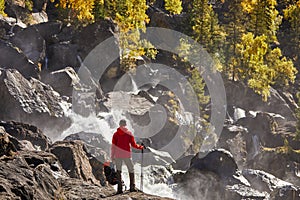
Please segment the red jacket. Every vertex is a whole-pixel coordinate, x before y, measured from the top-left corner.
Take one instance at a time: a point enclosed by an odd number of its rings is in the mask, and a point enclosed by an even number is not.
[[[143,146],[136,144],[135,140],[131,132],[125,127],[119,127],[113,136],[111,150],[111,159],[118,158],[130,158],[131,156],[131,150],[130,145],[135,148],[138,149],[143,149]]]

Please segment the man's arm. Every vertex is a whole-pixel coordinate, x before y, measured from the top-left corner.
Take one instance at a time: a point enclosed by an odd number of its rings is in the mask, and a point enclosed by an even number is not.
[[[137,149],[143,149],[144,147],[144,146],[137,144],[133,136],[134,135],[131,135],[131,139],[130,140],[131,146]]]

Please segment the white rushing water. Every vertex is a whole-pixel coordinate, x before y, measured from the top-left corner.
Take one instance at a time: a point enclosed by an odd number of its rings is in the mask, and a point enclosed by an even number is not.
[[[70,110],[66,110],[65,112],[68,117],[72,120],[72,125],[66,130],[65,130],[57,140],[62,140],[69,135],[83,131],[86,132],[98,133],[102,135],[110,144],[111,142],[113,133],[117,130],[119,120],[127,118],[119,111],[113,111],[110,113],[101,113],[97,116],[93,115],[86,117],[76,114]],[[168,185],[168,179],[172,175],[162,166],[149,166],[143,168],[144,177],[143,186],[143,191],[146,193],[166,197],[174,198],[172,190]],[[135,173],[136,187],[140,190],[140,182],[141,168],[139,163],[135,163]],[[129,188],[129,178],[127,169],[125,165],[123,165],[122,173],[122,177],[128,190]],[[160,177],[154,176],[153,171],[160,168],[164,169],[158,171],[164,171],[164,175],[158,176]],[[133,131],[132,127],[128,119],[128,128]],[[110,151],[106,153],[110,156]]]

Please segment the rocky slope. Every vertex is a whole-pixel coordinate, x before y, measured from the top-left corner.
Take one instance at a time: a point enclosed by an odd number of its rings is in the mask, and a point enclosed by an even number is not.
[[[0,199],[26,199],[30,200],[35,199],[90,199],[126,199],[130,198],[135,199],[169,199],[154,196],[139,192],[131,193],[127,193],[123,195],[114,195],[116,191],[104,181],[104,185],[102,187],[98,176],[94,176],[93,171],[103,171],[103,164],[97,165],[90,165],[92,159],[90,154],[88,154],[80,141],[64,142],[57,142],[42,150],[32,145],[39,139],[41,142],[45,137],[39,129],[32,130],[33,126],[31,126],[31,132],[27,131],[29,125],[12,122],[2,122],[0,128],[0,177],[1,181],[0,186]],[[19,137],[26,132],[26,137],[21,138]],[[15,137],[6,132],[15,133]]]

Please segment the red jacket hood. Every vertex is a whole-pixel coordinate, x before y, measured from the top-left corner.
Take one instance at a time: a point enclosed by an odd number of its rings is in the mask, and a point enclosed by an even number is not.
[[[128,134],[131,135],[133,134],[125,127],[119,127],[117,130],[117,134],[120,135]]]

